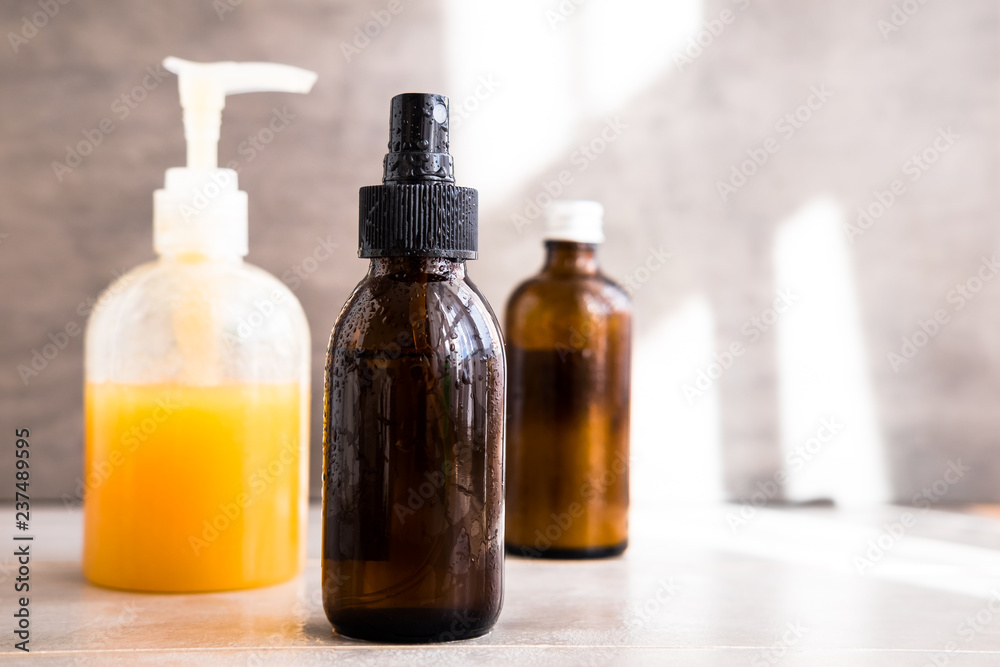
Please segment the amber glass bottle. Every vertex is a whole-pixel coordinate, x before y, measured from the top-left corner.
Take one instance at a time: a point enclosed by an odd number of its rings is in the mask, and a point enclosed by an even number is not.
[[[506,313],[506,345],[509,373],[507,444],[506,541],[508,552],[529,557],[570,558],[606,557],[622,553],[627,545],[630,375],[630,302],[623,289],[600,273],[596,258],[596,245],[603,240],[602,223],[603,208],[597,202],[563,201],[551,204],[547,212],[547,257],[542,272],[519,286],[509,300]]]
[[[499,324],[485,299],[467,275],[465,260],[477,257],[477,191],[455,186],[448,146],[447,97],[409,93],[393,98],[390,142],[383,185],[361,188],[360,255],[371,258],[369,271],[345,304],[332,334],[326,366],[322,572],[324,609],[335,630],[348,636],[398,643],[443,641],[480,636],[492,627],[501,611],[503,584],[503,448],[505,365]]]

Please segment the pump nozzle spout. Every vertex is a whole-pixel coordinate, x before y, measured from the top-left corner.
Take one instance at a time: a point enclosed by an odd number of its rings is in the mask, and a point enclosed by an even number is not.
[[[391,101],[389,153],[385,156],[383,184],[407,184],[441,182],[454,183],[454,170],[449,148],[449,99],[443,95],[423,93],[407,93],[393,97]]]
[[[197,63],[170,56],[162,62],[166,69],[178,75],[180,99],[184,114],[185,137],[187,142],[187,168],[217,168],[221,115],[226,95],[256,92],[277,92],[308,93],[317,79],[316,73],[296,67],[273,63],[251,62],[240,63],[234,62]]]

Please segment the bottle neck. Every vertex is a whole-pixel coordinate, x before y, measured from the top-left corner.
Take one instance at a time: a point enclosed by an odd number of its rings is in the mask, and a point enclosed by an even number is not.
[[[561,275],[565,276],[578,275],[596,275],[598,271],[598,265],[596,256],[597,244],[591,244],[566,241],[549,240],[545,242],[547,252],[543,273],[551,275]]]
[[[465,260],[459,260],[429,257],[376,257],[371,259],[369,270],[369,276],[391,276],[398,280],[405,280],[415,282],[424,282],[434,280],[464,279],[466,275],[466,267]]]

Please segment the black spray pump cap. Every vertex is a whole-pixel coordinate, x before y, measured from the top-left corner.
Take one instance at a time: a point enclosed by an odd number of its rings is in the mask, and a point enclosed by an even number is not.
[[[449,101],[444,95],[409,93],[395,96],[391,101],[389,151],[385,157],[383,183],[411,184],[415,183],[442,182],[454,183],[454,170],[449,148]]]
[[[413,256],[475,259],[477,255],[478,227],[478,193],[475,189],[455,186],[453,161],[449,151],[449,98],[436,94],[409,93],[395,96],[391,101],[389,151],[384,160],[383,185],[362,187],[360,191],[359,232],[359,257]]]

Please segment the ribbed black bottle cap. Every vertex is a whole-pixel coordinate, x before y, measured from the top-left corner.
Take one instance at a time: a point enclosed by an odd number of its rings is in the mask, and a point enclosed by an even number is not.
[[[476,259],[478,244],[478,192],[474,189],[455,186],[452,157],[449,152],[449,103],[447,97],[434,94],[410,93],[395,96],[391,103],[389,153],[385,156],[383,185],[362,187],[360,191],[359,226],[359,257],[417,256]]]

